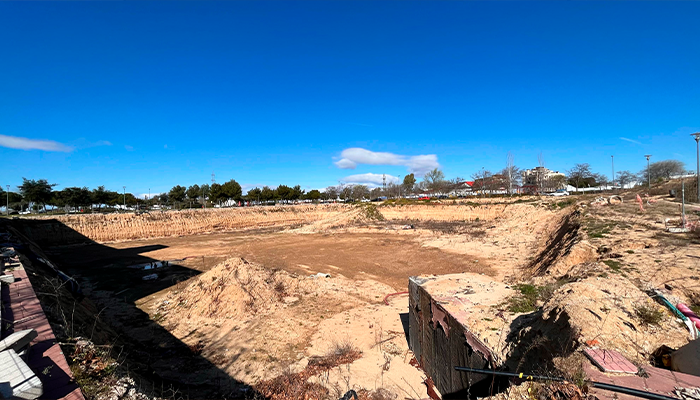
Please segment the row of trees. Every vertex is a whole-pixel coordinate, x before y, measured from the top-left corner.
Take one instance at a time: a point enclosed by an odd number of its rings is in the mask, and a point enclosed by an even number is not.
[[[625,187],[634,182],[645,182],[650,181],[655,182],[668,179],[674,176],[694,173],[691,171],[686,171],[684,163],[677,160],[664,160],[649,164],[648,167],[635,174],[627,170],[620,171],[615,173],[615,184]],[[606,174],[594,173],[588,163],[577,164],[571,169],[567,171],[568,180],[567,183],[576,188],[580,188],[606,186],[612,183]]]
[[[52,190],[56,185],[44,179],[34,180],[23,179],[23,183],[18,187],[19,191],[9,193],[10,208],[23,210],[31,204],[36,208],[45,208],[49,205],[61,208],[99,208],[124,204],[134,206],[139,203],[151,206],[157,204],[177,207],[212,204],[228,204],[246,201],[255,203],[274,202],[291,202],[301,200],[358,200],[383,196],[392,197],[426,192],[447,193],[463,188],[465,179],[460,177],[447,179],[442,171],[436,168],[425,175],[419,183],[414,174],[407,174],[401,183],[390,182],[386,187],[371,188],[360,184],[343,184],[327,187],[324,191],[316,190],[304,191],[299,185],[293,186],[279,185],[275,189],[267,186],[252,188],[244,195],[240,184],[233,179],[221,184],[216,183],[199,185],[195,184],[188,187],[176,185],[169,192],[154,195],[149,199],[137,199],[133,194],[107,190],[103,185],[91,190],[86,187],[70,187],[57,191]],[[510,156],[506,167],[496,173],[483,169],[471,175],[473,190],[485,192],[502,191],[513,193],[522,183],[521,169],[514,165]],[[568,184],[576,188],[605,186],[611,183],[607,175],[593,172],[589,164],[581,163],[568,170],[566,177],[559,175],[539,184],[538,191],[547,191]],[[657,181],[688,173],[683,163],[676,160],[665,160],[652,163],[637,174],[624,170],[616,173],[615,182],[623,187],[635,182]],[[8,195],[0,186],[0,199],[5,199]]]

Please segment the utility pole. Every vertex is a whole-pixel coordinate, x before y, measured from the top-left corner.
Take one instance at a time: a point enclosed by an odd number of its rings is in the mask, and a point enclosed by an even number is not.
[[[124,200],[123,198],[124,211],[126,211],[125,198],[125,186],[123,186]]]
[[[614,155],[611,155],[612,173],[612,187],[614,191],[615,182],[615,178],[614,161]]]
[[[10,185],[6,185],[7,190],[6,193],[7,198],[6,201],[6,215],[9,216],[9,191]]]
[[[685,195],[684,178],[681,178],[682,182],[682,228],[685,229],[686,227],[685,207]]]
[[[401,198],[401,188],[402,184],[401,179],[401,175],[399,175],[398,178],[399,194],[399,198]]]
[[[696,143],[697,165],[696,177],[697,179],[696,184],[697,182],[697,202],[700,202],[700,132],[697,132],[690,135],[694,136]]]
[[[648,190],[650,190],[650,159],[651,155],[645,155],[644,157],[646,158],[648,165],[647,169],[648,181]]]

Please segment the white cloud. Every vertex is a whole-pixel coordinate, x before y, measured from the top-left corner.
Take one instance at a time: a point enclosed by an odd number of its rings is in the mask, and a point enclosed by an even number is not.
[[[348,184],[362,184],[370,186],[379,186],[383,184],[384,177],[386,177],[386,183],[399,183],[399,178],[395,176],[389,175],[370,173],[366,173],[364,174],[357,174],[348,176],[340,179],[340,182]]]
[[[618,139],[625,141],[640,145],[642,144],[641,142],[631,139],[623,137],[621,137]]]
[[[410,172],[420,176],[435,168],[440,168],[436,155],[432,154],[428,155],[408,156],[385,152],[375,152],[361,148],[349,148],[341,151],[341,159],[335,162],[336,167],[343,169],[354,169],[359,164],[405,166]]]
[[[51,140],[38,140],[12,136],[0,135],[0,146],[10,148],[24,150],[37,150],[63,152],[70,152],[74,150],[74,148]]]
[[[125,145],[124,148],[128,151],[133,151],[134,149],[134,147],[129,145]]]

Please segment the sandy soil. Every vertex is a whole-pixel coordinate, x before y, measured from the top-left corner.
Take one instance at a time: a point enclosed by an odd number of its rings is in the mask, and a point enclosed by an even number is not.
[[[402,398],[426,398],[423,373],[409,364],[411,356],[406,339],[406,296],[393,298],[389,307],[380,302],[387,293],[406,290],[409,275],[479,272],[508,283],[529,282],[539,286],[551,285],[552,295],[538,303],[541,309],[526,315],[509,313],[503,304],[493,311],[501,316],[497,325],[483,328],[511,338],[502,355],[508,359],[538,335],[558,335],[561,321],[567,321],[566,331],[577,336],[576,346],[587,343],[620,350],[632,360],[643,363],[660,344],[676,347],[688,341],[686,329],[667,313],[658,327],[642,324],[634,311],[640,305],[656,305],[644,291],[651,288],[662,289],[672,302],[700,303],[700,242],[695,234],[664,234],[663,219],[677,214],[677,205],[660,200],[648,205],[644,214],[628,199],[622,204],[594,208],[587,197],[575,197],[577,201],[562,199],[536,199],[523,203],[488,201],[473,203],[378,207],[381,218],[369,216],[360,208],[344,208],[306,219],[296,216],[288,222],[276,215],[274,228],[245,230],[51,249],[51,256],[69,271],[83,280],[89,296],[99,296],[107,308],[104,315],[122,322],[118,326],[127,334],[138,328],[126,323],[130,312],[146,314],[176,340],[194,349],[231,377],[253,384],[287,371],[299,371],[313,357],[346,342],[362,350],[363,358],[313,379],[331,388],[386,388]],[[123,267],[145,261],[184,259],[159,273],[157,282],[141,282],[139,272],[125,272]],[[115,306],[122,297],[134,303],[133,310]],[[308,276],[319,272],[331,274],[331,279],[313,279]],[[179,377],[168,365],[156,365],[175,379]],[[245,222],[231,220],[230,226],[245,227]]]

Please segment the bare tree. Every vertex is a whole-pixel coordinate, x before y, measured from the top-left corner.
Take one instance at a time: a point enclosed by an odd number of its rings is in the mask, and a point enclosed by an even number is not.
[[[368,197],[370,192],[367,186],[363,185],[356,185],[352,186],[352,196],[353,200],[357,201],[367,197],[367,195]]]
[[[568,171],[569,182],[575,186],[577,193],[579,188],[585,180],[592,177],[589,163],[583,163],[581,164],[576,164],[573,168]]]
[[[661,179],[669,179],[673,176],[682,175],[685,171],[685,165],[683,162],[676,160],[664,160],[662,161],[655,162],[649,165],[648,172],[646,168],[640,173],[640,176],[647,177],[654,181]]]
[[[625,170],[626,171],[621,171],[617,173],[617,181],[621,188],[624,189],[626,185],[633,182],[637,180],[635,175],[629,171]]]
[[[424,177],[424,182],[426,183],[426,187],[430,190],[435,191],[440,191],[444,189],[445,177],[443,172],[437,168],[435,168],[427,173]]]
[[[499,174],[507,178],[508,193],[511,194],[513,193],[513,187],[519,186],[521,181],[521,172],[519,168],[514,165],[514,158],[512,153],[508,152],[507,159],[507,165]]]
[[[329,200],[335,200],[337,199],[339,194],[338,187],[334,186],[330,186],[326,188],[324,192]]]

